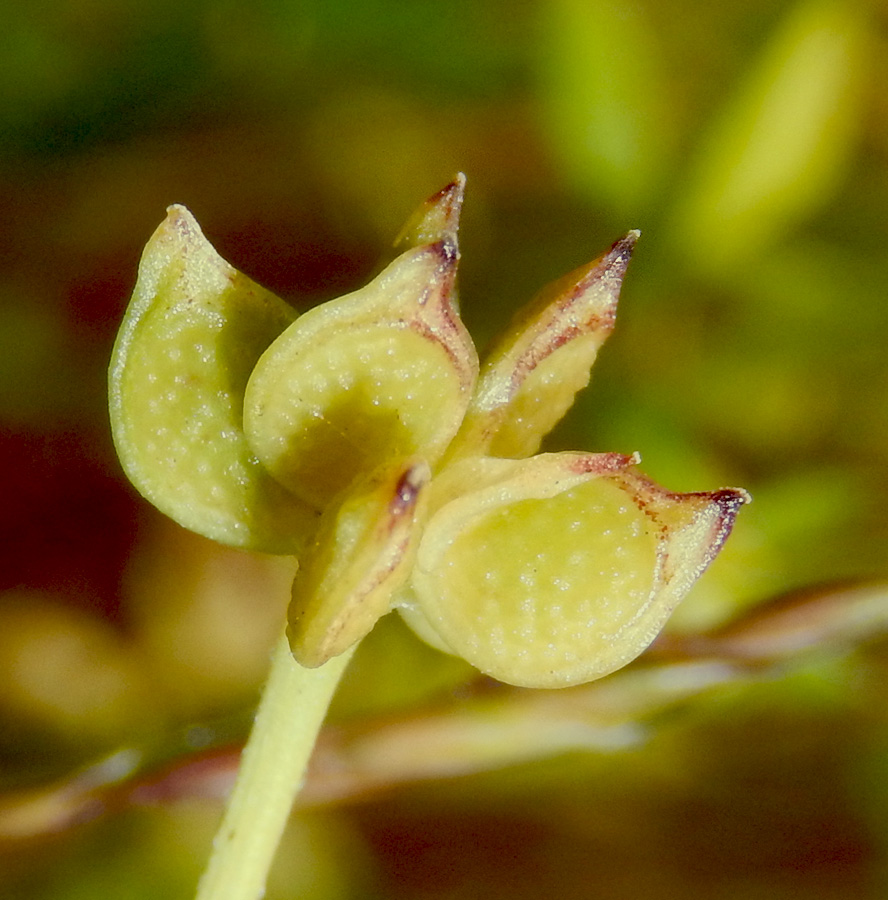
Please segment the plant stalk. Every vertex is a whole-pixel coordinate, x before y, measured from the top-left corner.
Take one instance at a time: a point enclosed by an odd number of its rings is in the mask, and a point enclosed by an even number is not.
[[[337,685],[351,655],[349,651],[314,669],[303,668],[293,659],[285,634],[278,643],[250,737],[243,751],[237,778],[220,827],[214,840],[212,855],[198,887],[197,900],[258,900],[263,896],[268,873],[295,799],[302,785],[314,745]]]

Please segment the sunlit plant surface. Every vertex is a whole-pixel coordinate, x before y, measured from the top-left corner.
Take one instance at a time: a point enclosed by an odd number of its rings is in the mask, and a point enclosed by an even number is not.
[[[141,246],[166,201],[182,199],[224,257],[285,299],[243,345],[257,346],[294,314],[372,281],[371,269],[411,205],[462,167],[472,176],[460,234],[462,313],[482,357],[530,290],[591,257],[632,226],[643,230],[620,304],[619,325],[596,363],[593,383],[533,456],[593,450],[642,451],[642,470],[673,489],[742,484],[756,496],[722,553],[641,659],[592,683],[557,690],[510,687],[416,638],[398,613],[381,617],[351,659],[269,885],[269,898],[590,896],[590,871],[601,896],[739,897],[882,898],[886,865],[885,562],[888,558],[884,292],[888,236],[880,12],[842,0],[712,6],[563,0],[509,7],[484,0],[428,9],[381,1],[210,7],[185,0],[179,5],[20,5],[7,11],[0,120],[0,181],[5,207],[0,284],[0,440],[4,535],[0,547],[0,894],[31,900],[115,896],[188,898],[194,891],[296,578],[292,556],[231,550],[172,524],[125,486],[109,440],[104,375]],[[446,486],[444,458],[431,466],[427,501]],[[442,535],[469,494],[431,529]]]
[[[391,608],[399,608],[422,635],[502,681],[530,687],[560,687],[592,680],[627,663],[644,649],[720,548],[746,495],[736,489],[703,494],[671,494],[636,472],[635,458],[613,453],[532,454],[587,381],[599,346],[612,330],[619,291],[637,232],[618,242],[608,253],[541,292],[492,347],[481,365],[456,310],[457,230],[464,189],[462,176],[428,201],[404,232],[409,247],[363,289],[296,318],[283,303],[247,280],[216,255],[186,210],[174,207],[145,252],[136,291],[115,349],[110,378],[111,418],[118,450],[129,476],[146,497],[186,527],[235,546],[299,556],[288,631],[291,649],[302,666],[317,667],[353,646]]]
[[[620,668],[644,650],[720,549],[748,495],[736,488],[696,494],[670,493],[636,471],[637,456],[579,453],[533,454],[586,382],[598,348],[612,330],[619,292],[637,231],[615,244],[605,255],[540,292],[480,362],[456,306],[457,234],[465,187],[462,175],[427,201],[406,226],[400,240],[409,246],[364,289],[318,307],[295,320],[279,300],[251,283],[216,255],[186,210],[174,207],[144,253],[135,292],[116,343],[110,370],[111,420],[118,452],[132,482],[154,503],[191,530],[248,549],[297,555],[286,644],[276,658],[199,897],[251,900],[264,894],[267,872],[322,718],[352,648],[394,607],[423,638],[501,681],[524,687],[557,688],[586,683]]]

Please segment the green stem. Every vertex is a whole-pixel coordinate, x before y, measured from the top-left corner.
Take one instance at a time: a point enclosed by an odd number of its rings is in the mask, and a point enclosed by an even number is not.
[[[257,900],[263,896],[268,872],[295,798],[303,782],[309,759],[328,707],[351,653],[347,652],[315,669],[304,668],[294,661],[285,636],[279,641],[251,734],[242,754],[238,776],[219,830],[215,838],[211,858],[198,887],[197,900]]]

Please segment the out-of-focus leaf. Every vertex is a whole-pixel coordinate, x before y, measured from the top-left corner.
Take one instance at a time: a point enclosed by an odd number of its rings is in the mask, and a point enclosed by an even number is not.
[[[846,171],[846,161],[855,144],[860,120],[861,90],[867,78],[864,29],[859,6],[839,0],[803,0],[790,14],[719,115],[703,145],[677,213],[672,239],[693,246],[705,245],[706,251],[695,256],[698,265],[716,270],[740,262],[817,209],[833,193]]]
[[[634,210],[641,200],[646,200],[655,186],[670,142],[670,131],[664,113],[669,107],[662,96],[665,80],[661,71],[657,43],[640,8],[608,0],[557,0],[543,5],[545,17],[540,68],[542,112],[547,135],[570,183],[597,202],[608,202],[619,212]]]

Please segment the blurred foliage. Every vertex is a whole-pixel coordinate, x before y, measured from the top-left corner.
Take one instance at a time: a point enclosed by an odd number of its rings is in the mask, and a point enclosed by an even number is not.
[[[588,260],[632,226],[643,230],[614,336],[601,354],[591,385],[550,446],[643,453],[645,470],[678,491],[741,483],[756,497],[724,553],[673,620],[676,634],[710,629],[788,589],[886,575],[888,478],[888,102],[888,10],[883,3],[821,0],[617,4],[611,0],[457,0],[446,5],[398,0],[146,0],[46,0],[5,6],[0,49],[0,467],[0,786],[31,786],[127,745],[154,763],[242,735],[286,599],[279,564],[196,543],[133,496],[114,458],[106,421],[105,368],[143,245],[172,201],[189,206],[223,256],[301,309],[362,283],[415,203],[463,169],[469,177],[462,232],[461,291],[465,318],[481,345],[537,287]],[[606,757],[586,752],[409,789],[315,820],[297,817],[270,897],[314,897],[630,896],[820,898],[883,897],[888,859],[886,644],[882,640],[846,657],[825,653],[788,678],[721,690],[662,722],[650,743]],[[19,898],[188,896],[210,838],[212,812],[172,804],[117,817],[2,856],[0,893]],[[337,703],[339,720],[418,708],[430,698],[467,690],[468,670],[386,625],[367,647]]]

